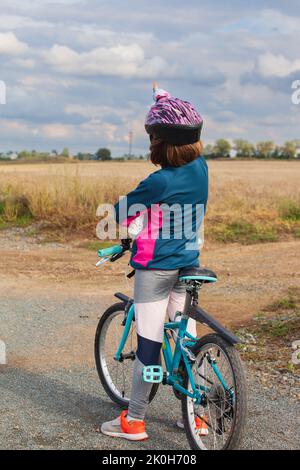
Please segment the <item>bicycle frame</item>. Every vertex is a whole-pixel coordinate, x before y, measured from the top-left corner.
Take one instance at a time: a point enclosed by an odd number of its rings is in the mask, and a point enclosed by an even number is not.
[[[201,404],[202,398],[202,392],[209,392],[209,389],[203,385],[196,385],[193,375],[191,366],[188,355],[193,355],[187,348],[195,344],[198,339],[187,332],[187,325],[189,316],[182,314],[180,321],[167,322],[164,326],[164,338],[162,348],[162,352],[166,368],[166,373],[164,383],[172,386],[177,391],[194,399],[197,404]],[[122,352],[128,336],[134,316],[134,304],[132,303],[126,313],[126,319],[124,327],[124,331],[119,345],[114,358],[117,362],[122,360]],[[192,387],[192,392],[184,388],[182,384],[182,378],[178,372],[179,366],[183,361]],[[225,390],[229,391],[228,387],[221,374],[215,362],[210,365]],[[175,345],[174,354],[172,351],[169,339],[168,331],[176,331],[177,339]]]

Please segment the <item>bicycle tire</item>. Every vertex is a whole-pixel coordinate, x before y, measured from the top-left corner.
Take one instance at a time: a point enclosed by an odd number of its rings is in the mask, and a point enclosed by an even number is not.
[[[247,414],[247,393],[246,382],[242,365],[241,360],[237,351],[234,347],[226,341],[218,334],[212,333],[201,338],[192,349],[194,355],[197,356],[205,345],[212,344],[220,348],[226,356],[232,370],[234,381],[236,402],[234,416],[233,418],[234,422],[229,436],[223,448],[218,450],[229,450],[238,449],[242,441],[243,435],[245,429]],[[185,430],[191,449],[196,450],[203,450],[199,446],[194,437],[194,434],[191,429],[188,417],[188,402],[189,398],[184,394],[182,397],[182,413]],[[184,387],[188,389],[189,381],[188,375],[186,372],[184,382]]]
[[[129,404],[129,400],[120,397],[120,396],[113,392],[106,379],[106,376],[103,369],[101,360],[99,352],[100,348],[101,334],[106,323],[112,315],[118,312],[124,312],[126,307],[126,302],[119,302],[111,306],[105,311],[101,317],[97,326],[95,337],[94,347],[94,351],[96,367],[100,381],[105,391],[112,401],[119,405],[123,409],[127,409]],[[149,399],[149,403],[153,400],[157,392],[160,383],[154,383],[151,389]]]

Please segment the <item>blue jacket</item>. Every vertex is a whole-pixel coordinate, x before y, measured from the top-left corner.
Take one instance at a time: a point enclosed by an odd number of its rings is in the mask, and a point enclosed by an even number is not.
[[[180,167],[165,167],[151,174],[124,198],[115,205],[116,219],[119,224],[127,225],[140,214],[144,215],[144,223],[143,228],[133,243],[130,265],[137,269],[162,269],[167,270],[176,269],[187,266],[199,266],[198,232],[206,207],[208,195],[208,169],[204,157],[200,156],[191,162]]]

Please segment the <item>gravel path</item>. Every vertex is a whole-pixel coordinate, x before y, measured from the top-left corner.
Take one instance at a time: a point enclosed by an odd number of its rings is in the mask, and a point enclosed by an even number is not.
[[[62,297],[51,295],[27,300],[2,292],[0,302],[1,333],[0,339],[6,341],[8,353],[8,366],[0,366],[0,449],[111,449],[115,448],[181,450],[188,449],[185,433],[175,428],[174,422],[180,411],[180,405],[169,388],[161,387],[158,395],[150,407],[148,417],[148,429],[151,439],[142,443],[134,444],[104,437],[96,431],[102,421],[116,416],[118,409],[110,401],[101,388],[93,363],[93,337],[98,318],[103,310],[113,299],[109,296],[96,298],[80,297]],[[272,390],[264,390],[252,371],[248,374],[249,390],[249,416],[245,441],[243,447],[249,449],[296,449],[300,447],[300,403],[291,398],[278,395],[275,384]]]

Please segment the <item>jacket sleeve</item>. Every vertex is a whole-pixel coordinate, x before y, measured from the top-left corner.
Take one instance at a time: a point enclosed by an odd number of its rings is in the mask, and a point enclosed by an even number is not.
[[[120,200],[114,207],[116,220],[118,224],[127,225],[144,210],[150,208],[152,204],[155,204],[161,202],[166,189],[166,179],[160,170],[151,174],[144,180],[140,182],[136,189],[133,190]]]

